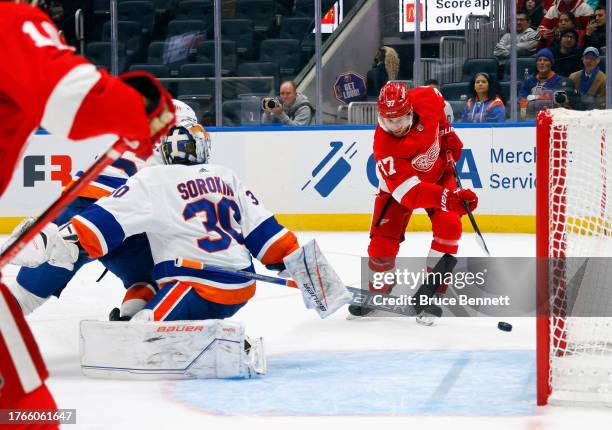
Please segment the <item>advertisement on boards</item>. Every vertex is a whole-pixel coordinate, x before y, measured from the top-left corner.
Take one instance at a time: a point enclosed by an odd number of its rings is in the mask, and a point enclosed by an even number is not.
[[[232,168],[249,188],[256,192],[269,209],[278,214],[370,214],[378,183],[372,151],[373,128],[363,127],[357,129],[343,128],[317,129],[312,130],[283,128],[212,132],[212,162]],[[464,187],[473,188],[479,195],[478,215],[535,216],[535,127],[504,127],[500,128],[456,128],[465,146],[462,157],[457,164]],[[0,201],[0,217],[17,217],[35,215],[43,210],[57,197],[76,171],[86,168],[110,143],[110,139],[101,138],[75,144],[47,135],[37,135],[29,145],[6,193]]]

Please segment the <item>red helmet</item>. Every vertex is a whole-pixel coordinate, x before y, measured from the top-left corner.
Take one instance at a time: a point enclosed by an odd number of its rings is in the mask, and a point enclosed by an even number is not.
[[[406,84],[398,82],[391,82],[383,86],[380,92],[378,100],[378,107],[379,115],[383,118],[395,118],[400,117],[409,113],[412,111],[412,104],[410,100],[408,88]]]

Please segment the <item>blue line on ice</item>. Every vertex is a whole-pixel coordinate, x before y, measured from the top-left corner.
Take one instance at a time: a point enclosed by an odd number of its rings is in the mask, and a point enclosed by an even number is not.
[[[212,414],[229,415],[456,415],[472,416],[495,415],[517,416],[532,415],[535,411],[535,353],[531,351],[377,351],[373,352],[298,352],[269,357],[267,376],[246,380],[198,380],[180,381],[173,388],[173,397]]]

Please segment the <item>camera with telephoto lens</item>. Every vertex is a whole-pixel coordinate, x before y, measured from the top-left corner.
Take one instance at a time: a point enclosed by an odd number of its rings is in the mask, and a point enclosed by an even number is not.
[[[560,105],[564,105],[568,103],[569,99],[567,91],[563,90],[559,90],[561,91],[555,91],[553,97],[554,95],[554,100],[556,104]]]
[[[274,109],[277,107],[282,106],[282,102],[277,98],[273,97],[267,97],[262,100],[262,107],[264,110],[271,109],[269,110]]]

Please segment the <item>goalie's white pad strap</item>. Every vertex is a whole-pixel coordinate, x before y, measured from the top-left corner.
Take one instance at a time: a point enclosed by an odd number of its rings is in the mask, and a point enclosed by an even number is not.
[[[245,333],[242,324],[220,320],[156,322],[108,322],[87,320],[80,323],[80,339],[81,367],[84,374],[90,377],[117,379],[174,379],[251,377],[258,370],[265,369],[265,363],[255,370],[244,348]]]
[[[350,302],[352,295],[346,288],[344,284],[322,253],[314,239],[284,258],[284,263],[303,295],[306,306],[315,309],[323,319],[344,305]]]

